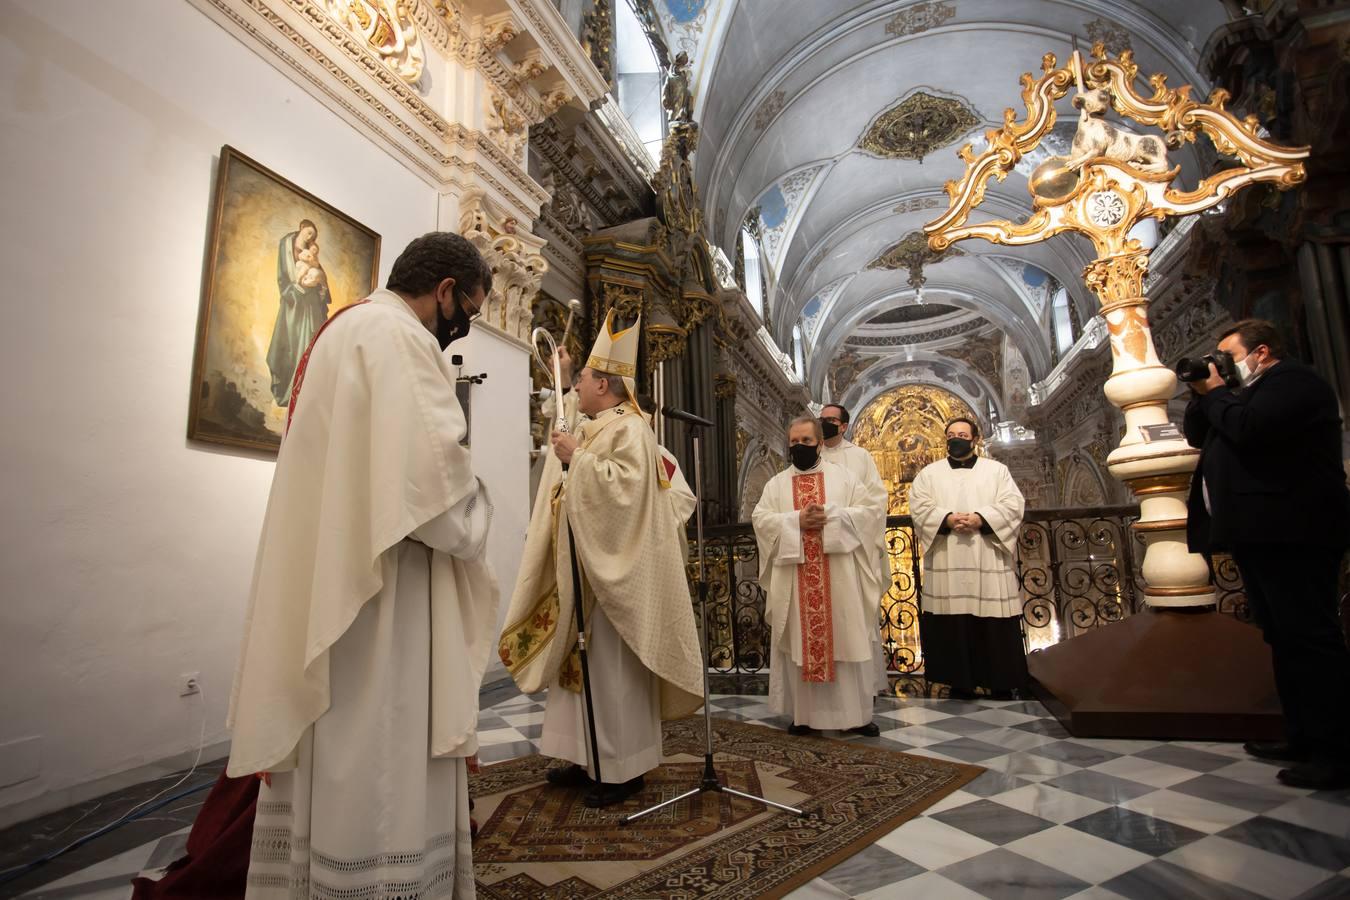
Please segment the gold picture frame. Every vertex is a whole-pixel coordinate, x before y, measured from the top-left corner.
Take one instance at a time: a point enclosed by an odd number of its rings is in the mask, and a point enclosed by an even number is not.
[[[196,341],[188,426],[188,440],[277,452],[284,429],[295,365],[322,323],[339,309],[364,298],[377,287],[381,235],[227,144],[221,149]]]

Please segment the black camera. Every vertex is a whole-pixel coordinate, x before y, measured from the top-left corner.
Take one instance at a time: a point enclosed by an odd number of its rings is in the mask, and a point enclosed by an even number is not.
[[[1207,380],[1210,374],[1209,367],[1211,363],[1230,389],[1240,388],[1242,381],[1237,366],[1229,352],[1217,350],[1200,358],[1185,357],[1176,362],[1175,371],[1179,380],[1187,383]]]

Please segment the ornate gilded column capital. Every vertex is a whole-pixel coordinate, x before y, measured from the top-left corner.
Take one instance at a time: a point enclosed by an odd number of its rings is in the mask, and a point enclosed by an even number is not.
[[[460,199],[461,216],[460,231],[478,249],[493,271],[493,289],[484,306],[481,324],[524,344],[528,344],[533,315],[532,302],[549,267],[541,254],[544,240],[519,227],[517,220],[507,215],[482,190],[471,190]]]

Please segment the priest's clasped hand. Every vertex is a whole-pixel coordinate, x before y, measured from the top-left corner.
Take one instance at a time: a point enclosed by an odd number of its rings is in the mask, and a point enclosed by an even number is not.
[[[564,465],[569,465],[573,455],[578,445],[576,440],[571,434],[554,430],[550,438],[554,453]]]
[[[979,533],[985,522],[978,513],[950,513],[947,518],[948,524],[953,532],[960,534]]]
[[[820,530],[826,523],[827,519],[824,507],[819,504],[809,504],[799,511],[799,527],[803,530]]]

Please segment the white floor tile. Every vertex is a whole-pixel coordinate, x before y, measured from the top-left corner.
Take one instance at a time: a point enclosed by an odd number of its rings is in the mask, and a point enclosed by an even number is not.
[[[1063,825],[1040,831],[1005,845],[1006,849],[1078,878],[1090,884],[1100,883],[1152,861],[1151,856]]]
[[[1350,838],[1350,811],[1345,807],[1309,797],[1294,800],[1265,813],[1266,816],[1306,827],[1344,838]]]
[[[991,708],[975,713],[969,714],[963,717],[971,720],[988,723],[992,726],[1009,726],[1023,723],[1034,720],[1039,717],[996,708]]]
[[[479,745],[483,747],[499,744],[508,744],[528,740],[525,736],[513,728],[505,728],[478,732]]]
[[[1310,865],[1220,837],[1211,835],[1166,854],[1162,859],[1228,884],[1232,884],[1275,900],[1295,897],[1327,879],[1333,873]]]
[[[1286,795],[1291,799],[1307,796],[1313,792],[1307,789],[1296,788],[1285,785],[1277,779],[1277,773],[1281,767],[1245,757],[1228,766],[1213,770],[1209,774],[1244,783]]]
[[[1089,889],[1070,896],[1067,900],[1127,900],[1124,897],[1099,885],[1088,888]]]
[[[1121,807],[1159,818],[1196,830],[1211,834],[1254,817],[1253,812],[1220,804],[1197,797],[1164,789],[1121,803]]]
[[[1166,788],[1176,784],[1194,779],[1198,775],[1195,771],[1134,756],[1121,756],[1093,766],[1091,770],[1159,788]]]
[[[907,706],[884,713],[887,717],[915,725],[921,725],[943,719],[950,718],[949,714],[921,706]]]
[[[922,815],[934,815],[981,799],[980,797],[961,790],[957,790],[945,797],[937,803],[923,811]]]
[[[877,841],[877,845],[897,854],[931,871],[996,848],[994,844],[934,819],[921,817],[906,823]]]
[[[922,725],[913,725],[891,733],[887,736],[915,747],[922,747],[932,744],[946,742],[956,739],[958,735]]]
[[[794,890],[785,896],[784,900],[850,900],[850,895],[842,891],[821,878],[818,878]]]
[[[857,896],[856,900],[982,900],[982,896],[936,873],[930,871],[891,885],[886,885]]]
[[[1125,754],[1133,754],[1162,745],[1162,741],[1148,740],[1120,739],[1072,739],[1077,743],[1110,752]]]
[[[979,734],[980,740],[1003,748],[1009,751],[1021,752],[1031,750],[1038,747],[1057,742],[1058,738],[1012,728],[1003,727]]]
[[[996,796],[992,799],[1001,804],[1038,817],[1061,824],[1067,823],[1107,808],[1108,804],[1098,800],[1080,795],[1045,784],[1031,784]]]
[[[1035,781],[1040,781],[1079,771],[1079,767],[1031,753],[1020,752],[983,761],[980,764],[987,768]]]

